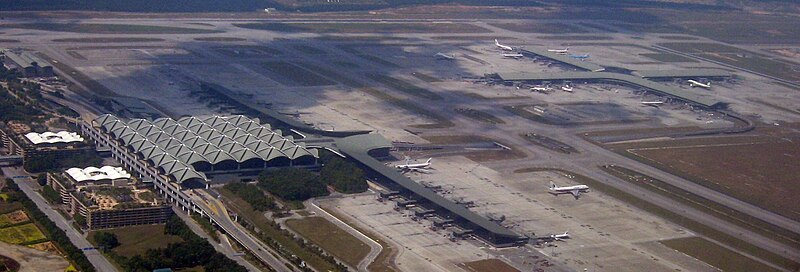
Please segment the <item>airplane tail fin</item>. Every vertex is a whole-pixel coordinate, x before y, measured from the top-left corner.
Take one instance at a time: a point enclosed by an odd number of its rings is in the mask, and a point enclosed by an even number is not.
[[[499,45],[499,41],[496,39],[494,40],[496,45]]]
[[[556,186],[551,180],[549,184],[549,189],[553,190],[554,188],[555,190]]]
[[[432,158],[430,158],[425,162],[428,164],[430,164],[432,160]]]

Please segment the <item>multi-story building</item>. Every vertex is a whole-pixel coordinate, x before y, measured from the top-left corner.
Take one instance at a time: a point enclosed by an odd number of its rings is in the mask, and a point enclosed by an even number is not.
[[[171,206],[160,198],[147,186],[131,178],[130,174],[120,167],[105,166],[100,168],[91,167],[85,168],[71,168],[61,174],[47,173],[48,185],[58,192],[67,212],[74,216],[79,215],[85,218],[87,229],[99,229],[120,227],[136,225],[164,223],[168,219],[172,212]]]

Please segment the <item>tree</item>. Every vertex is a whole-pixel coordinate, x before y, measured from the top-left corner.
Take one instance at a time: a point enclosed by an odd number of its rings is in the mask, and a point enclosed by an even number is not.
[[[285,200],[296,201],[303,201],[309,198],[319,196],[323,196],[328,194],[326,186],[323,182],[321,182],[318,176],[305,169],[295,168],[284,168],[276,170],[263,172],[259,177],[258,185],[275,195],[279,196]]]
[[[250,184],[242,183],[229,183],[224,186],[224,188],[232,192],[250,204],[255,210],[259,211],[263,211],[270,210],[275,208],[275,203],[273,198],[266,195],[263,192],[258,186]]]
[[[327,160],[321,170],[320,175],[321,180],[326,183],[333,186],[338,192],[347,193],[358,193],[366,191],[368,188],[364,172],[354,164],[343,159],[336,157]]]
[[[112,233],[104,232],[99,232],[95,234],[94,239],[98,246],[98,247],[104,251],[108,251],[120,245],[116,235]]]
[[[40,186],[44,186],[47,185],[47,175],[44,173],[37,176],[37,181]]]

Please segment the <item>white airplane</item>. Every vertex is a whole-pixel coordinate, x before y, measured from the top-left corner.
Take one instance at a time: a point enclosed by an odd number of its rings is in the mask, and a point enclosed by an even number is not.
[[[549,49],[546,51],[561,55],[565,55],[569,52],[569,48],[567,47],[564,49]]]
[[[568,231],[561,234],[553,234],[549,236],[554,240],[559,241],[563,241],[563,239],[568,239],[571,237],[569,236]]]
[[[448,55],[444,53],[440,52],[434,55],[434,57],[438,60],[454,60],[455,58],[455,56],[453,55]]]
[[[562,86],[561,89],[566,92],[571,92],[569,93],[573,92],[573,87],[572,87],[568,85],[564,85],[566,86]]]
[[[525,57],[521,54],[517,54],[519,53],[515,54],[503,54],[501,55],[505,58],[509,58],[518,59]]]
[[[495,40],[495,44],[499,49],[507,51],[513,51],[513,49],[512,47],[500,44],[498,40],[496,38]]]
[[[529,89],[532,91],[541,92],[548,92],[553,90],[553,88],[549,87],[537,86],[535,86]]]
[[[566,194],[568,193],[573,195],[576,199],[579,198],[580,194],[583,192],[587,192],[590,188],[586,185],[582,185],[568,186],[562,187],[556,186],[551,180],[549,188],[550,193],[555,195],[562,194]]]
[[[396,168],[400,170],[405,172],[408,171],[414,171],[423,172],[423,173],[427,172],[426,168],[429,168],[431,165],[432,158],[429,158],[425,163],[421,163],[411,164],[409,158],[406,158],[406,162],[405,164],[397,165]]]
[[[694,80],[688,80],[690,87],[697,87],[708,88],[706,89],[711,88],[711,83],[704,83]]]

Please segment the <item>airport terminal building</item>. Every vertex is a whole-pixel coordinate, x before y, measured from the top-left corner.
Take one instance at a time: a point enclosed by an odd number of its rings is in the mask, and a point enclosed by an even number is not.
[[[185,117],[177,120],[162,118],[151,121],[144,119],[123,120],[107,113],[82,126],[83,133],[99,144],[110,147],[113,157],[124,163],[131,170],[138,173],[142,179],[178,184],[188,188],[195,188],[199,185],[207,186],[215,176],[241,178],[254,176],[266,169],[281,167],[313,167],[317,165],[318,154],[316,149],[308,149],[301,143],[296,143],[291,136],[286,137],[282,135],[280,130],[272,130],[269,125],[260,124],[258,119],[251,119],[242,115],[232,116]]]

